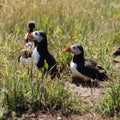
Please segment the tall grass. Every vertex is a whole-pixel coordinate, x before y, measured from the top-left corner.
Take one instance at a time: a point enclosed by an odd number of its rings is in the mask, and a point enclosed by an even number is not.
[[[35,109],[46,109],[52,112],[58,109],[62,109],[64,111],[73,111],[77,109],[76,105],[80,102],[81,104],[81,100],[77,103],[74,97],[70,97],[72,93],[69,93],[69,90],[65,90],[62,83],[71,79],[71,76],[69,76],[69,64],[72,56],[68,54],[64,54],[64,48],[69,44],[79,43],[82,44],[85,50],[85,56],[96,60],[105,68],[112,79],[120,79],[119,72],[117,73],[113,70],[114,64],[112,64],[110,59],[114,49],[113,46],[120,43],[120,23],[119,25],[120,18],[120,14],[119,10],[120,8],[120,4],[119,0],[114,1],[112,0],[88,0],[57,0],[59,1],[51,0],[35,0],[21,0],[23,1],[15,0],[2,0],[0,3],[0,17],[1,15],[0,24],[0,62],[0,89],[1,87],[0,96],[0,103],[6,110],[11,111],[16,111],[20,112],[30,108]],[[41,79],[41,71],[33,72],[36,70],[29,68],[25,67],[20,64],[18,64],[17,59],[19,52],[24,46],[24,36],[27,31],[27,22],[30,20],[35,20],[37,24],[37,29],[43,29],[47,34],[50,52],[54,55],[58,63],[58,67],[62,70],[61,74],[62,80],[55,79],[55,81],[52,81],[48,78]],[[115,94],[116,89],[113,89],[112,93]],[[32,71],[28,74],[28,69]]]
[[[7,84],[6,83],[2,89],[3,95],[3,105],[5,109],[10,111],[10,112],[14,111],[18,114],[19,112],[19,114],[27,110],[32,109],[33,111],[40,110],[46,110],[52,113],[54,113],[58,110],[62,110],[63,113],[73,112],[74,111],[75,113],[75,108],[79,108],[78,107],[79,104],[81,107],[81,102],[74,97],[75,96],[71,97],[72,93],[69,91],[65,90],[63,85],[62,82],[56,79],[55,81],[51,81],[50,79],[42,79],[40,74],[37,74],[37,79],[34,75],[34,78],[29,77],[28,73],[27,72],[23,72],[20,78],[17,78],[17,76],[13,76],[16,77],[13,79],[9,78]]]
[[[116,84],[112,82],[110,85],[109,91],[108,89],[106,92],[105,97],[101,100],[99,106],[98,104],[100,112],[103,114],[110,116],[118,116],[120,119],[120,83],[119,82]]]

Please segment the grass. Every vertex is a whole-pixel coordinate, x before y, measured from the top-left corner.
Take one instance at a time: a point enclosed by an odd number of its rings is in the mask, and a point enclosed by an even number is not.
[[[110,88],[106,90],[106,93],[104,97],[101,101],[99,105],[98,103],[98,107],[99,109],[97,110],[100,110],[101,114],[109,116],[118,116],[116,117],[120,118],[120,83],[118,82],[117,84],[112,82],[110,84]]]
[[[119,0],[114,1],[110,0],[89,0],[91,1],[84,0],[78,1],[80,0],[57,0],[59,1],[52,0],[48,1],[48,0],[43,1],[25,0],[21,1],[17,0],[5,0],[7,1],[2,0],[0,3],[0,13],[1,17],[0,22],[0,59],[0,86],[1,90],[0,95],[0,103],[3,108],[7,111],[14,111],[18,112],[23,111],[30,108],[35,109],[45,109],[51,112],[59,110],[58,108],[65,112],[68,111],[75,111],[79,109],[75,106],[79,103],[81,104],[81,99],[80,101],[75,98],[69,90],[65,90],[63,82],[68,81],[71,77],[68,72],[69,70],[69,64],[72,57],[70,54],[65,54],[64,51],[65,47],[70,44],[78,43],[82,44],[85,50],[85,56],[93,59],[98,61],[107,71],[109,76],[114,80],[120,80],[119,72],[114,71],[114,65],[111,61],[111,56],[115,49],[120,43],[120,27],[119,23],[120,19],[120,11],[119,13],[120,4]],[[36,71],[28,67],[25,67],[17,62],[17,58],[19,54],[20,50],[24,48],[24,36],[27,32],[26,25],[29,20],[35,20],[37,23],[37,29],[43,29],[47,34],[49,45],[49,49],[56,59],[58,63],[58,67],[62,70],[62,79],[60,82],[57,78],[55,81],[52,81],[48,78],[41,79],[41,72]],[[107,113],[112,114],[111,110],[112,111],[120,113],[116,109],[120,105],[115,102],[119,100],[118,97],[113,98],[115,96],[119,93],[119,84],[115,82],[115,86],[106,92],[109,97],[105,98],[105,103],[107,103],[107,108],[110,108]],[[107,111],[103,101],[100,105],[103,111]],[[108,98],[111,97],[112,99],[108,102]],[[110,107],[115,105],[115,108]],[[27,73],[29,69],[31,72]]]

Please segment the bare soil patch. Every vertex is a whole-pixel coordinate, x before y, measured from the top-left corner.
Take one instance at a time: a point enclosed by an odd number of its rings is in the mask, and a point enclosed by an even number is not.
[[[65,82],[65,86],[66,90],[67,88],[71,89],[74,94],[78,97],[79,97],[83,100],[83,104],[91,106],[95,106],[98,101],[102,98],[105,92],[105,88],[104,87],[106,86],[106,82],[104,81],[82,81],[77,78],[73,78],[72,82]],[[113,118],[105,118],[99,114],[92,112],[88,111],[90,112],[85,112],[77,114],[70,114],[65,116],[64,114],[64,116],[58,113],[57,115],[52,115],[52,114],[45,111],[38,111],[35,113],[29,111],[25,113],[20,117],[15,117],[17,116],[13,114],[13,116],[8,120],[12,119],[21,120],[113,120]]]

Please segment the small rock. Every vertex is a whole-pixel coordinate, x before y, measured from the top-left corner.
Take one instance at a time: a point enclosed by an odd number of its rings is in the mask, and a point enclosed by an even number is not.
[[[57,117],[57,120],[62,120],[62,117]]]

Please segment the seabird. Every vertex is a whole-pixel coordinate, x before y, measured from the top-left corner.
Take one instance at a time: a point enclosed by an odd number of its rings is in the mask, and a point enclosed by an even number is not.
[[[34,44],[31,42],[29,42],[27,37],[29,33],[34,31],[36,26],[36,25],[35,21],[29,21],[27,24],[28,34],[27,32],[24,39],[25,43],[25,49],[23,49],[21,50],[18,58],[18,62],[28,61],[27,60],[28,57],[29,59],[32,55],[32,53],[36,44],[35,42]]]
[[[70,64],[70,69],[74,76],[76,76],[80,78],[80,79],[87,80],[94,79],[103,80],[108,79],[108,76],[106,75],[106,71],[99,65],[95,61],[87,59],[84,58],[84,51],[82,46],[80,45],[75,44],[73,45],[72,45],[68,47],[67,47],[65,51],[68,52],[70,52],[74,54],[74,56]]]
[[[50,54],[50,52],[48,50],[48,46],[46,33],[45,32],[41,30],[39,30],[29,33],[27,37],[29,41],[32,41],[36,43],[36,46],[34,50],[32,55],[33,59],[33,60],[36,64],[39,69],[43,67],[44,67],[45,63],[45,60],[48,65],[48,67],[47,71],[50,72],[51,76],[52,79],[55,75],[56,75],[58,74],[57,65],[56,61],[52,54]]]

